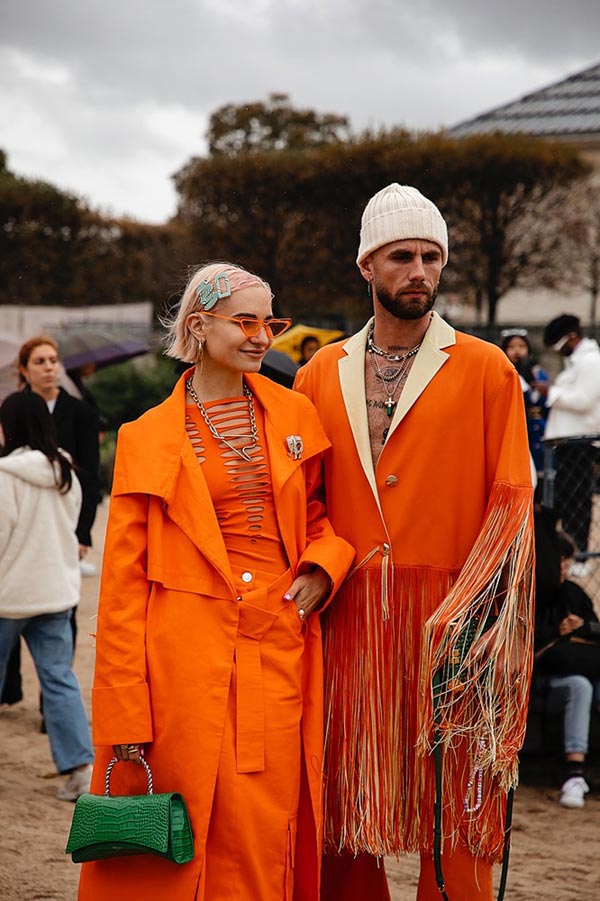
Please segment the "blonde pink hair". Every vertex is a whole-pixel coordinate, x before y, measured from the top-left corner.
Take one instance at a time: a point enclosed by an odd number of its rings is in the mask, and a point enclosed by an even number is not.
[[[226,273],[232,293],[256,285],[264,287],[271,297],[273,296],[270,286],[265,280],[237,265],[227,262],[212,262],[202,266],[196,270],[188,281],[180,300],[170,318],[163,322],[167,330],[165,354],[183,362],[194,363],[199,359],[198,341],[191,332],[187,324],[187,319],[193,312],[202,312],[196,290],[204,280],[214,284],[215,278]]]

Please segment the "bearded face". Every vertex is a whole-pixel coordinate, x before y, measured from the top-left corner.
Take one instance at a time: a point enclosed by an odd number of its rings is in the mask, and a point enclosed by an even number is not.
[[[442,255],[440,247],[432,242],[418,239],[393,242],[375,251],[370,257],[364,271],[370,277],[374,298],[394,317],[404,320],[417,320],[428,314],[435,303],[442,266]]]
[[[396,318],[404,320],[414,320],[419,319],[426,315],[433,307],[438,294],[438,286],[430,288],[420,283],[414,283],[404,288],[400,288],[393,293],[382,283],[373,281],[374,291],[379,302],[386,310]]]

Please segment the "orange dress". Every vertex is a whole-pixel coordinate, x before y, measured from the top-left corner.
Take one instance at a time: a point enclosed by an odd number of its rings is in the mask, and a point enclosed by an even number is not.
[[[439,727],[444,745],[444,854],[459,846],[488,861],[498,860],[502,853],[505,791],[516,779],[517,755],[524,736],[532,655],[532,486],[522,394],[514,369],[496,346],[456,332],[435,313],[403,390],[378,462],[373,467],[365,398],[365,353],[367,328],[350,339],[324,348],[298,373],[296,387],[314,402],[332,445],[324,456],[327,513],[336,531],[356,548],[358,564],[324,617],[326,716],[326,851],[379,856],[409,852],[433,853],[434,770],[431,752],[435,732],[432,679],[441,666],[455,656],[463,629],[477,616],[480,624],[470,654],[453,685],[447,684],[440,698]],[[476,804],[477,779],[468,789],[469,778],[477,766],[482,774],[482,804]],[[485,634],[483,624],[494,612],[500,615]]]
[[[322,566],[333,579],[335,593],[352,559],[354,550],[332,532],[320,496],[320,457],[328,442],[308,401],[257,375],[246,378],[254,396],[260,439],[249,473],[223,456],[193,411],[186,430],[185,379],[187,372],[166,401],[120,431],[102,576],[93,700],[93,737],[98,749],[91,790],[101,792],[111,745],[127,741],[146,743],[156,791],[180,790],[186,800],[194,831],[195,857],[182,867],[148,855],[83,864],[79,896],[82,901],[127,901],[138,893],[150,901],[285,899],[318,899],[321,820],[322,696],[321,640],[318,616],[301,621],[294,605],[281,597],[297,573],[313,563]],[[133,765],[122,764],[114,769],[111,787],[117,793],[144,791],[143,773]],[[287,437],[300,434],[304,448],[300,460],[289,453]]]

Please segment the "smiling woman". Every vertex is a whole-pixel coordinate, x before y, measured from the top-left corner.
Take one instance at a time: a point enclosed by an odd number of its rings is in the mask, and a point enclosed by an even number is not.
[[[322,503],[321,456],[329,444],[310,401],[257,374],[276,334],[282,334],[290,322],[273,318],[271,289],[263,279],[229,263],[212,263],[197,270],[187,284],[169,329],[167,354],[191,364],[165,402],[124,427],[119,434],[98,618],[96,669],[93,696],[93,733],[98,750],[91,790],[102,792],[107,764],[113,755],[131,766],[115,769],[115,793],[138,793],[145,779],[136,764],[145,753],[160,791],[181,791],[188,807],[195,837],[195,858],[184,866],[138,857],[84,863],[79,899],[124,901],[141,892],[148,901],[166,898],[205,901],[234,895],[240,901],[292,899],[296,887],[306,899],[318,898],[320,852],[322,725],[321,639],[318,614],[339,586],[353,557],[353,549],[332,532]]]

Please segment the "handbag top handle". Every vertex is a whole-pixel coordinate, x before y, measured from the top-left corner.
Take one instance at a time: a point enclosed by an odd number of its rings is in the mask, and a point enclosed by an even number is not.
[[[107,768],[105,776],[105,784],[104,795],[108,797],[110,796],[110,775],[115,764],[119,762],[117,757],[113,757],[110,761]],[[147,778],[147,795],[153,795],[153,779],[150,767],[146,760],[142,757],[140,757],[140,763],[145,767]]]

